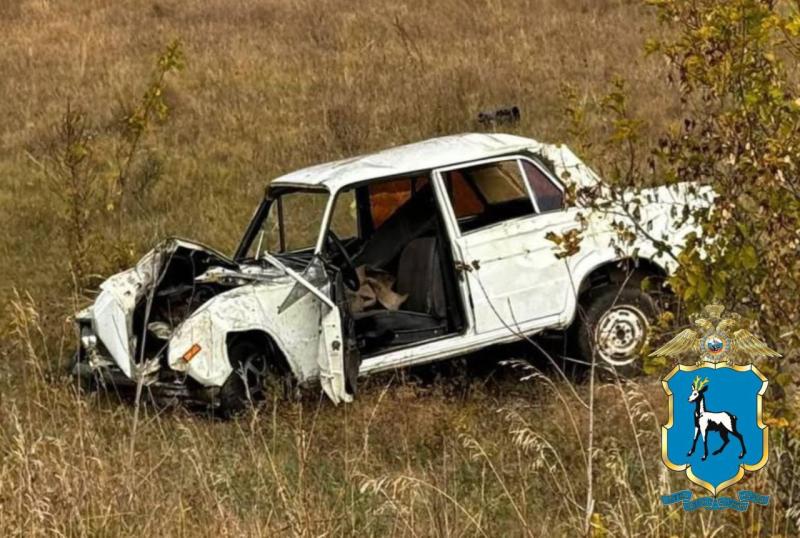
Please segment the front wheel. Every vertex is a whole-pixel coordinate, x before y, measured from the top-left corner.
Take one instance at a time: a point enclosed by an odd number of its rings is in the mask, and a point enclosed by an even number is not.
[[[647,342],[651,320],[657,316],[656,302],[647,294],[640,289],[640,281],[629,282],[623,289],[613,286],[590,293],[582,302],[582,311],[578,315],[575,326],[578,351],[585,361],[597,361],[596,365],[614,369],[621,375],[632,376],[642,372],[641,351]]]
[[[95,392],[98,388],[98,383],[94,374],[86,363],[81,360],[81,352],[76,350],[71,357],[67,365],[67,372],[76,387],[80,392],[85,393]]]
[[[229,418],[240,414],[257,401],[264,399],[264,394],[268,369],[268,358],[266,350],[253,341],[247,340],[241,340],[232,344],[229,349],[229,356],[233,370],[221,388],[219,394],[219,411],[223,417]]]

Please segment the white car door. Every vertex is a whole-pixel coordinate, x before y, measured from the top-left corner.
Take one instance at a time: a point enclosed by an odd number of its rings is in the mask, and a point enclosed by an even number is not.
[[[342,327],[340,310],[335,306],[329,309],[323,307],[321,323],[322,331],[319,342],[318,361],[320,368],[320,383],[324,392],[335,404],[352,401],[352,396],[347,390],[345,367],[345,342]]]
[[[307,292],[311,293],[321,302],[320,317],[320,333],[317,358],[320,384],[324,392],[335,404],[352,401],[352,396],[347,389],[348,376],[346,371],[348,360],[359,359],[353,356],[354,351],[343,330],[342,313],[336,301],[337,289],[343,285],[339,282],[329,283],[324,268],[318,265],[320,260],[316,257],[305,270],[306,276],[299,274],[268,253],[263,253],[262,257],[294,279],[296,283],[279,308],[279,314],[291,307],[295,302]],[[318,282],[322,278],[326,283],[322,287],[327,289],[331,297],[309,281],[306,277],[313,275]],[[357,365],[353,365],[356,375],[358,370]],[[356,376],[351,374],[351,385]]]
[[[463,275],[462,284],[468,299],[466,303],[472,305],[474,329],[477,334],[513,331],[528,331],[562,321],[573,288],[565,261],[556,257],[553,243],[544,237],[551,231],[560,234],[577,226],[574,210],[564,210],[564,188],[540,163],[526,157],[515,156],[488,160],[437,170],[435,176],[441,200],[446,200],[445,209]]]

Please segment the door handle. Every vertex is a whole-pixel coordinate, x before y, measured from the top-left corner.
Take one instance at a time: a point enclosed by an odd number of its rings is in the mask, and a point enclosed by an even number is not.
[[[470,263],[466,263],[459,261],[455,261],[454,266],[455,264],[455,269],[459,274],[465,272],[471,272],[474,270],[480,270],[480,260],[474,260]]]

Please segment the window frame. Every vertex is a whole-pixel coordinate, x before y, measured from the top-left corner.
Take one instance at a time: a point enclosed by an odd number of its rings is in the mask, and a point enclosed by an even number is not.
[[[314,254],[318,255],[322,253],[324,249],[325,238],[330,228],[337,201],[342,193],[351,189],[351,186],[342,186],[334,190],[330,189],[327,185],[324,189],[329,193],[329,197],[320,226],[320,232],[314,250]],[[354,199],[357,207],[356,216],[356,230],[359,238],[362,234],[362,216],[359,210],[357,193],[353,192]]]
[[[343,187],[331,192],[329,202],[329,207],[326,207],[326,214],[330,211],[327,220],[323,220],[321,227],[321,236],[319,240],[320,244],[320,253],[324,244],[324,240],[333,222],[333,218],[336,208],[336,204],[342,195],[352,191],[354,201],[356,205],[355,222],[356,235],[354,237],[360,239],[363,235],[363,218],[361,214],[357,192],[356,190],[347,187]],[[346,238],[339,238],[343,240],[353,238],[350,237]]]
[[[566,209],[565,200],[566,191],[565,187],[558,179],[554,177],[553,173],[549,170],[540,162],[536,159],[527,156],[520,158],[519,163],[520,169],[526,180],[528,179],[521,161],[524,159],[530,163],[540,171],[544,176],[548,180],[562,193],[562,203],[560,208],[546,211],[542,211],[539,206],[537,197],[529,181],[526,182],[533,198],[537,215],[552,213],[559,211],[563,211]]]
[[[319,234],[314,243],[305,248],[285,253],[285,234],[283,218],[284,219],[282,203],[278,203],[282,195],[297,192],[306,192],[320,194],[326,194],[328,198],[325,203],[320,224],[321,229],[327,229],[327,221],[332,209],[332,191],[326,187],[312,187],[300,184],[282,184],[277,186],[270,185],[266,188],[264,196],[253,214],[234,254],[234,260],[238,261],[246,258],[249,251],[257,237],[261,228],[269,217],[271,211],[274,210],[280,214],[276,215],[279,220],[279,242],[282,254],[312,250],[315,254],[319,252],[323,237]]]
[[[435,180],[435,187],[439,193],[439,200],[447,206],[447,217],[455,237],[464,237],[490,229],[507,222],[510,222],[565,210],[566,206],[562,203],[561,209],[542,212],[524,169],[522,162],[526,161],[537,168],[552,183],[565,195],[566,190],[563,184],[541,163],[537,159],[525,154],[508,154],[501,156],[466,162],[435,169],[433,173]],[[444,174],[451,171],[498,162],[509,161],[516,160],[521,175],[524,180],[526,191],[532,204],[533,210],[532,214],[510,218],[472,230],[462,231],[455,215],[454,206],[448,191]],[[482,193],[478,193],[482,198]]]

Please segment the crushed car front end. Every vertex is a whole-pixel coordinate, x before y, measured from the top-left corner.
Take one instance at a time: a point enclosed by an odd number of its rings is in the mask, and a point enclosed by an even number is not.
[[[248,283],[247,274],[231,259],[205,246],[179,239],[168,239],[149,252],[132,268],[112,276],[100,285],[100,291],[93,304],[75,315],[79,343],[70,372],[88,386],[101,385],[110,390],[122,393],[141,384],[159,399],[172,398],[213,403],[219,387],[232,371],[226,361],[203,362],[203,346],[211,346],[210,335],[219,334],[206,327],[203,344],[193,341],[181,347],[187,337],[199,339],[197,327],[203,324],[210,325],[212,316],[200,312],[212,299]],[[206,278],[208,274],[222,273],[232,275],[228,278]],[[286,290],[292,283],[283,278],[278,287]]]

